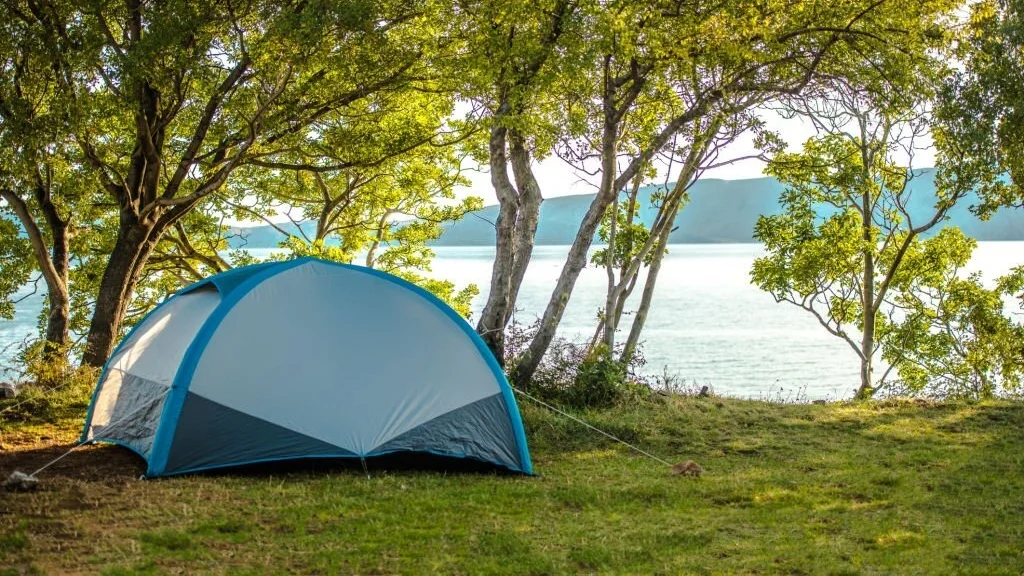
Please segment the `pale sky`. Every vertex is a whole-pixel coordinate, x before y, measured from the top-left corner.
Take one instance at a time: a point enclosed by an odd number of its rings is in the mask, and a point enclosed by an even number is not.
[[[534,172],[545,198],[576,194],[588,194],[596,192],[597,177],[577,172],[568,164],[559,158],[552,156],[534,164]],[[762,115],[769,129],[778,132],[787,143],[790,151],[799,151],[804,142],[815,134],[813,126],[801,118],[784,118],[769,110]],[[707,171],[702,178],[744,179],[761,177],[764,164],[760,160],[748,159]],[[456,192],[461,197],[473,195],[483,198],[485,206],[497,203],[487,172],[479,170],[468,170],[465,175],[472,181],[471,187],[461,188]],[[757,153],[748,134],[724,149],[719,161],[751,155]],[[923,144],[929,148],[916,151],[914,163],[915,169],[933,166],[935,158],[929,142]]]

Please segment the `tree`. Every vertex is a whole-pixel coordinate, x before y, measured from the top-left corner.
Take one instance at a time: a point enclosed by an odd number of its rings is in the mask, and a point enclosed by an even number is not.
[[[585,215],[532,342],[516,367],[515,378],[520,385],[527,384],[550,344],[585,260],[593,237],[607,209],[618,195],[676,136],[701,119],[714,117],[732,98],[755,106],[777,96],[799,93],[813,83],[837,76],[897,70],[910,55],[919,55],[928,44],[925,33],[951,2],[923,2],[910,6],[888,6],[881,2],[828,3],[810,2],[794,4],[768,0],[763,2],[663,3],[614,2],[597,8],[594,19],[597,56],[590,64],[588,93],[576,96],[575,114],[586,127],[580,146],[599,164],[600,183],[595,198]],[[642,131],[628,130],[627,120],[634,114],[642,118],[628,120]]]
[[[892,283],[893,301],[897,313],[881,335],[883,360],[894,368],[894,377],[883,385],[891,390],[914,394],[922,393],[937,397],[979,399],[991,397],[998,391],[1021,392],[1024,363],[1021,344],[1024,339],[1024,326],[1003,313],[1007,297],[1018,294],[1024,289],[1024,267],[1018,267],[987,288],[978,272],[965,277],[961,272],[968,262],[976,242],[963,236],[956,228],[945,228],[935,238],[915,245],[905,254],[903,268]]]
[[[546,0],[538,3],[513,0],[496,2],[458,2],[458,26],[465,31],[463,57],[457,73],[464,78],[459,87],[460,96],[473,103],[488,130],[486,148],[477,155],[487,159],[491,183],[500,205],[496,223],[496,250],[488,296],[477,324],[477,331],[500,363],[505,361],[505,333],[532,253],[542,200],[541,188],[532,171],[531,162],[548,154],[553,144],[552,133],[560,133],[550,92],[554,83],[573,72],[568,67],[580,60],[579,51],[586,49],[578,0]]]
[[[88,233],[89,220],[100,210],[94,205],[95,196],[83,182],[87,178],[65,135],[60,132],[63,103],[48,90],[55,80],[54,71],[46,65],[45,48],[15,22],[1,22],[0,57],[0,146],[7,152],[0,161],[0,197],[5,207],[5,216],[17,224],[12,228],[5,225],[5,231],[24,237],[10,242],[19,244],[24,241],[30,249],[31,259],[45,284],[47,308],[44,325],[44,355],[53,358],[66,352],[69,341],[70,306],[69,277],[70,256],[74,243],[81,245]],[[13,270],[22,266],[9,260],[5,269],[14,280],[22,276]],[[12,244],[7,256],[14,256],[17,246]]]
[[[343,123],[322,129],[322,136],[327,140],[350,143],[344,148],[345,158],[333,158],[329,148],[315,158],[293,153],[287,162],[299,168],[265,168],[258,166],[242,168],[222,201],[240,217],[261,218],[287,237],[281,246],[290,252],[286,257],[313,256],[344,263],[360,260],[365,266],[390,272],[424,287],[468,317],[470,300],[479,292],[474,285],[456,291],[454,283],[426,278],[434,254],[427,243],[440,237],[446,225],[481,207],[481,199],[472,196],[455,202],[454,187],[469,184],[460,171],[463,157],[460,146],[474,128],[449,120],[453,103],[452,94],[435,91],[409,90],[391,102],[379,102],[369,97],[359,104],[362,113]],[[289,228],[282,227],[270,217],[284,213],[293,225]]]
[[[1001,206],[1024,207],[1024,55],[1020,48],[1024,43],[1024,4],[1017,0],[985,0],[971,4],[969,20],[958,37],[958,55],[964,66],[950,71],[936,106],[935,142],[940,155],[948,159],[943,165],[943,178],[972,186],[977,190],[981,202],[972,208],[980,217],[987,218]]]
[[[321,1],[280,4],[275,2],[199,3],[183,0],[155,3],[137,1],[88,3],[4,0],[0,17],[21,27],[27,42],[44,48],[40,60],[55,72],[52,90],[67,105],[63,119],[68,140],[74,142],[100,190],[118,206],[118,234],[101,278],[82,362],[100,366],[109,355],[134,290],[153,250],[167,231],[224,185],[234,170],[248,163],[274,166],[277,154],[316,144],[316,127],[327,121],[340,121],[348,106],[369,96],[396,90],[427,74],[421,68],[435,41],[436,24],[430,17],[431,5],[421,2],[338,3]]]
[[[920,137],[928,129],[928,121],[920,105],[912,107],[884,107],[865,93],[848,87],[818,101],[816,107],[805,102],[805,109],[824,133],[808,141],[801,153],[776,155],[766,171],[787,186],[781,198],[783,214],[759,218],[754,236],[765,244],[768,255],[755,261],[751,275],[754,282],[781,302],[792,303],[813,314],[824,328],[850,345],[860,360],[860,385],[856,394],[861,399],[876,393],[875,360],[898,307],[890,297],[895,283],[901,280],[910,292],[925,268],[914,268],[907,255],[951,240],[947,233],[925,241],[921,238],[946,219],[947,212],[970,191],[964,188],[938,189],[933,210],[923,213],[911,203],[911,180],[917,176],[912,167],[900,164],[897,155],[902,152],[911,162]]]
[[[44,336],[44,354],[53,358],[64,353],[69,342],[70,304],[69,287],[70,243],[74,230],[70,208],[54,191],[53,162],[26,162],[22,159],[25,164],[31,163],[33,174],[23,179],[11,171],[0,172],[0,198],[6,203],[2,235],[4,239],[6,261],[0,272],[4,277],[4,295],[9,294],[27,281],[26,271],[39,270],[46,287],[47,309]],[[29,247],[27,254],[22,247]],[[13,308],[6,313],[13,313]]]
[[[741,158],[719,160],[722,149],[745,132],[756,131],[756,143],[767,151],[778,147],[774,135],[763,130],[763,122],[749,110],[749,102],[724,102],[717,112],[697,120],[674,137],[675,148],[668,151],[667,175],[676,175],[676,181],[651,196],[655,216],[650,232],[640,223],[628,224],[639,208],[635,199],[642,172],[637,174],[625,206],[626,214],[620,227],[608,225],[611,220],[607,215],[600,231],[601,237],[617,248],[613,262],[620,267],[617,274],[607,259],[608,249],[596,250],[593,260],[604,264],[609,278],[605,309],[595,339],[601,335],[606,351],[615,352],[615,335],[624,312],[626,304],[638,281],[642,265],[648,268],[640,302],[618,360],[621,365],[627,365],[635,354],[650,307],[660,268],[665,255],[670,234],[675,230],[675,218],[686,203],[688,191],[706,170],[732,163]],[[619,202],[616,198],[609,212],[614,213]],[[675,164],[679,165],[678,172],[672,171]]]

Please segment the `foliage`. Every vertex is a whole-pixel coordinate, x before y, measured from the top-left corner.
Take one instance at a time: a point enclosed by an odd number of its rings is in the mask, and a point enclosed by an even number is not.
[[[63,355],[44,354],[43,344],[37,342],[23,348],[18,353],[19,371],[15,372],[8,371],[5,375],[12,377],[19,394],[13,398],[0,401],[0,424],[15,425],[30,424],[37,425],[41,424],[80,425],[99,375],[98,370],[90,367],[72,367],[63,361]],[[0,425],[0,433],[5,428]]]
[[[1000,206],[1024,206],[1024,50],[1024,4],[1018,0],[985,0],[970,3],[967,22],[957,37],[958,55],[964,66],[951,72],[945,84],[935,112],[937,120],[935,139],[942,169],[940,176],[946,180],[963,182],[977,189],[981,202],[972,209],[983,218],[991,216]]]
[[[549,354],[545,356],[528,387],[530,392],[558,405],[579,408],[600,408],[612,406],[627,394],[640,389],[647,389],[647,383],[635,373],[645,362],[639,350],[628,364],[617,360],[622,350],[610,351],[601,345],[592,346],[558,337],[553,341]],[[514,371],[522,350],[528,345],[538,327],[537,322],[528,328],[513,322],[506,337],[508,344],[505,364],[510,371]]]
[[[612,265],[618,268],[624,268],[636,257],[640,257],[645,265],[649,264],[654,254],[650,250],[641,255],[641,249],[650,237],[650,231],[643,222],[641,213],[642,207],[635,196],[622,194],[622,198],[607,210],[599,229],[599,238],[606,246],[593,251],[591,262],[594,266],[607,267],[609,254],[612,258]],[[665,192],[659,191],[651,195],[652,203],[662,200]],[[614,243],[610,242],[614,217]]]
[[[991,397],[995,394],[1021,395],[1024,372],[1024,325],[1005,314],[1005,299],[1020,294],[1024,285],[1024,268],[1018,267],[1013,272],[998,279],[992,287],[986,287],[979,272],[965,277],[957,272],[964,265],[974,243],[961,237],[942,242],[929,242],[907,260],[923,260],[907,267],[919,271],[917,277],[905,279],[895,299],[900,307],[902,318],[888,329],[882,351],[884,360],[895,367],[899,379],[892,386],[898,390],[931,396],[974,399]],[[955,230],[946,229],[939,236],[956,236]],[[967,250],[957,247],[956,243],[967,244]]]
[[[321,462],[139,482],[143,461],[119,446],[88,447],[74,452],[39,476],[46,490],[5,497],[0,532],[24,545],[0,547],[0,564],[16,571],[52,573],[83,571],[123,574],[148,572],[550,574],[587,573],[628,574],[1018,574],[1024,569],[1019,518],[1024,500],[1024,404],[1003,402],[967,403],[882,402],[787,405],[723,398],[654,398],[578,414],[588,422],[671,462],[693,459],[707,470],[700,479],[679,479],[665,467],[561,416],[521,399],[520,404],[538,477],[386,468],[369,459],[369,479],[358,462],[347,465]],[[4,444],[3,473],[50,459],[81,430],[77,421],[66,428],[0,424]]]
[[[0,206],[0,318],[10,320],[14,318],[15,302],[12,296],[29,281],[33,268],[31,247],[27,239],[20,235],[20,227],[12,220],[7,218],[2,206]]]
[[[917,175],[912,168],[897,164],[896,151],[905,149],[912,159],[916,147],[915,140],[927,128],[919,107],[874,101],[872,95],[846,89],[820,104],[825,110],[814,118],[825,134],[808,140],[802,152],[776,154],[767,170],[787,186],[781,197],[783,213],[759,218],[753,235],[764,243],[769,255],[756,259],[750,275],[755,284],[774,295],[776,301],[792,303],[811,313],[829,333],[844,340],[861,360],[861,380],[857,395],[866,398],[885,385],[889,371],[901,368],[900,344],[892,340],[910,301],[927,302],[920,294],[949,280],[968,260],[974,244],[953,228],[926,239],[946,218],[947,211],[967,194],[969,188],[938,188],[932,211],[923,214],[910,211],[908,182]],[[875,358],[884,346],[890,365],[880,377],[874,371]],[[916,340],[903,333],[903,340]]]
[[[130,300],[157,243],[192,212],[223,191],[234,171],[244,166],[281,167],[301,155],[356,165],[367,161],[357,154],[346,156],[343,128],[359,120],[368,99],[385,108],[412,90],[432,90],[426,56],[437,49],[436,5],[426,2],[382,2],[338,5],[330,2],[305,2],[284,6],[271,2],[197,4],[189,0],[159,3],[81,5],[71,2],[53,2],[42,9],[34,3],[8,2],[0,6],[0,20],[11,41],[12,59],[42,72],[25,78],[55,106],[59,129],[55,141],[72,151],[95,197],[102,197],[116,225],[105,228],[114,232],[98,287],[83,361],[98,366],[109,353],[124,318],[131,315]],[[32,130],[12,133],[16,144],[31,143]],[[393,142],[393,151],[409,143]]]

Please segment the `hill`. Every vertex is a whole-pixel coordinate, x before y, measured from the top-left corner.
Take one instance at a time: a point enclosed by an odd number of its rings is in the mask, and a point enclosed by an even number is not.
[[[784,187],[774,178],[763,178],[737,180],[702,179],[691,188],[689,204],[678,214],[675,230],[669,239],[673,243],[738,243],[753,242],[752,233],[758,216],[779,213],[779,197]],[[593,194],[549,198],[543,201],[537,235],[537,245],[571,245],[582,219],[593,198]],[[967,235],[980,240],[1024,240],[1024,211],[1002,210],[988,221],[982,222],[969,212],[973,199],[969,198],[951,210],[949,225],[959,226]],[[498,206],[488,206],[447,227],[444,234],[435,244],[441,246],[469,246],[490,245],[494,243],[494,222],[497,216]],[[930,168],[912,180],[911,212],[922,217],[931,210],[935,200],[934,173]],[[269,226],[236,229],[236,233],[244,237],[246,246],[253,248],[273,248],[284,236]],[[650,196],[656,187],[644,187],[640,193],[641,203],[645,208],[640,215],[649,226],[656,212],[650,205]],[[281,226],[294,231],[294,225]]]

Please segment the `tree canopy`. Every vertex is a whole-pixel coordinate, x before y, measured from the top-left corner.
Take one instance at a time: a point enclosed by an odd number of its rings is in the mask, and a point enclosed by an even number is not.
[[[1023,19],[1017,0],[982,0],[963,8],[957,0],[831,0],[597,1],[285,1],[0,0],[0,200],[0,316],[12,316],[16,292],[34,280],[47,293],[41,335],[47,355],[63,358],[72,346],[85,364],[101,366],[124,330],[183,285],[255,260],[251,253],[231,248],[232,221],[268,222],[287,236],[273,259],[308,255],[381,269],[416,282],[470,317],[477,289],[433,276],[431,242],[482,202],[461,194],[467,168],[486,169],[497,202],[495,259],[475,328],[500,362],[510,358],[504,340],[532,254],[546,184],[534,173],[537,161],[556,157],[593,180],[597,188],[532,338],[509,372],[524,387],[548,352],[580,273],[589,261],[604,267],[609,283],[593,341],[626,366],[637,350],[671,231],[691,185],[709,169],[731,159],[721,151],[739,138],[749,138],[772,161],[767,169],[787,186],[781,215],[763,218],[755,231],[770,253],[754,267],[753,278],[764,289],[813,313],[830,332],[846,341],[862,360],[861,395],[869,395],[882,381],[914,391],[954,388],[981,395],[1020,380],[1013,340],[1021,329],[996,306],[1021,287],[1017,272],[992,285],[959,274],[974,245],[955,230],[934,233],[951,207],[976,191],[978,215],[1024,204]],[[915,141],[931,134],[938,150],[937,199],[925,219],[907,209],[907,188]],[[820,131],[800,152],[784,152],[787,143],[767,130],[763,116],[769,109],[805,119]],[[639,187],[658,181],[653,208],[638,205]],[[636,311],[625,342],[616,340],[622,317]],[[638,213],[651,208],[657,213],[650,230],[639,224]],[[878,354],[885,365],[882,377],[873,371]],[[592,253],[594,235],[607,245]]]

